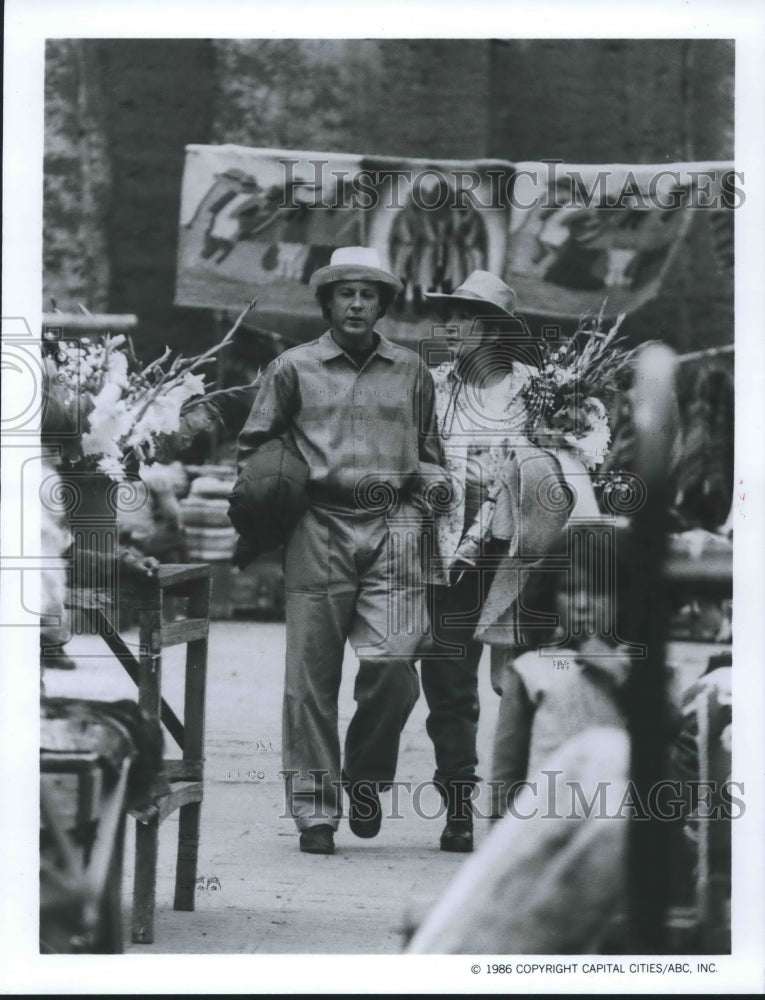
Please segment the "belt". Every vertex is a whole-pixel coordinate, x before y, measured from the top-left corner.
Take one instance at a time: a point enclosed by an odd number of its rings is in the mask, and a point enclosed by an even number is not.
[[[369,514],[375,516],[387,513],[403,502],[410,502],[414,493],[413,479],[409,480],[403,489],[383,480],[365,483],[363,490],[352,493],[346,490],[339,490],[309,483],[308,488],[308,495],[311,505],[341,513],[354,514]]]

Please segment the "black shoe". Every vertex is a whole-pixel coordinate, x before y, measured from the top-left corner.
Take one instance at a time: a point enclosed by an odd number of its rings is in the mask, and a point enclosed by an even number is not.
[[[334,828],[327,824],[320,824],[309,827],[300,833],[299,849],[302,853],[333,855],[335,850],[334,839]]]
[[[465,820],[450,820],[441,834],[440,843],[440,850],[455,853],[471,853],[473,849],[473,835],[472,822]]]
[[[473,815],[472,796],[478,778],[454,779],[444,781],[437,780],[435,783],[446,807],[446,826],[441,834],[440,843],[440,850],[455,853],[471,853],[473,849]]]
[[[350,804],[349,811],[349,825],[351,830],[357,837],[368,839],[375,837],[380,831],[382,819],[382,809],[379,797],[377,782],[362,780],[351,783],[343,771],[342,777],[345,789],[349,797]]]

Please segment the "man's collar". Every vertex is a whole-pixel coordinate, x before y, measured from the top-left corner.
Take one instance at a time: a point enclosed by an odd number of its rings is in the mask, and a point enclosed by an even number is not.
[[[331,330],[328,330],[319,338],[318,343],[320,357],[322,361],[330,360],[345,354],[344,350],[332,337]],[[374,353],[387,360],[391,361],[395,360],[395,348],[392,343],[376,331],[377,342]]]
[[[395,359],[395,347],[393,343],[379,333],[378,335],[379,340],[377,346],[376,353],[387,360],[394,361]]]

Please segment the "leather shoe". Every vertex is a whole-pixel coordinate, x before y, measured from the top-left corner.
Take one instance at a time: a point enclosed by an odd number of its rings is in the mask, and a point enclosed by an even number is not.
[[[446,825],[440,837],[440,849],[447,852],[458,853],[471,853],[473,849],[473,812],[472,799],[478,778],[472,777],[465,779],[451,779],[444,781],[437,781],[436,785],[444,801],[446,808]]]
[[[380,831],[382,819],[382,809],[379,797],[377,783],[369,780],[363,780],[351,783],[343,771],[343,780],[345,789],[349,797],[349,825],[352,833],[361,838],[368,839],[375,837]]]
[[[333,827],[327,824],[320,824],[309,827],[301,832],[299,846],[302,853],[331,855],[335,851]]]
[[[471,853],[473,849],[473,837],[472,822],[467,820],[450,820],[441,834],[440,843],[440,849],[447,852],[458,853]]]

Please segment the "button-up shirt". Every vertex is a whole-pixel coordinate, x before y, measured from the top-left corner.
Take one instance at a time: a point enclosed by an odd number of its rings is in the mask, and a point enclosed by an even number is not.
[[[238,439],[237,461],[239,465],[261,444],[288,431],[310,470],[309,489],[313,499],[354,507],[358,501],[357,486],[372,475],[407,492],[415,486],[422,463],[443,464],[436,422],[433,380],[427,367],[414,351],[398,346],[377,333],[375,350],[359,368],[327,331],[319,339],[290,349],[272,361],[262,375],[250,414]]]

